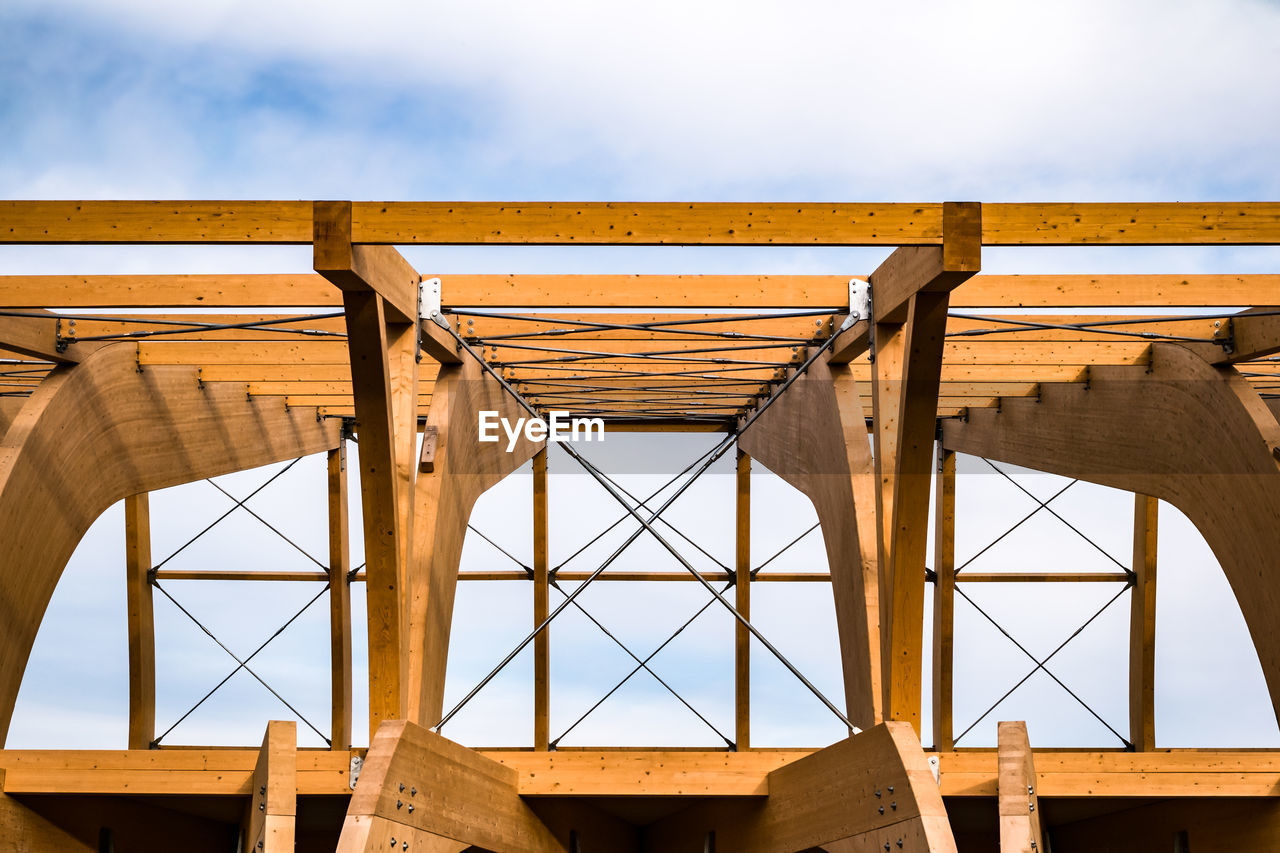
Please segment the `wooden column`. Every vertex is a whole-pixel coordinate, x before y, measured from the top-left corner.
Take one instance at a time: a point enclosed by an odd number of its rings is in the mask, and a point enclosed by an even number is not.
[[[124,502],[126,547],[126,585],[129,663],[129,712],[128,749],[149,749],[155,736],[155,650],[152,589],[149,574],[152,565],[148,494],[142,493],[126,497]]]
[[[935,530],[934,571],[936,577],[933,602],[933,684],[932,695],[934,743],[937,750],[950,750],[954,747],[953,712],[953,667],[955,564],[954,548],[956,487],[956,460],[954,452],[940,448],[935,501]]]
[[[950,291],[979,271],[981,243],[981,205],[948,202],[944,207],[942,247],[897,249],[870,277],[874,314],[872,384],[877,505],[880,532],[881,608],[884,706],[885,718],[908,721],[920,731],[924,594],[928,510],[932,477],[938,394]]]
[[[1029,744],[1025,721],[1000,721],[998,725],[998,776],[997,783],[1001,853],[1046,853],[1038,803],[1037,782],[1032,750]]]
[[[524,414],[496,380],[484,373],[480,364],[470,357],[463,364],[442,364],[433,387],[426,428],[435,430],[436,441],[430,446],[424,441],[415,488],[413,531],[409,581],[408,719],[430,728],[442,719],[445,678],[459,563],[471,510],[479,495],[532,458],[545,445],[520,438],[509,453],[502,444],[479,441],[478,411],[494,411],[513,421]]]
[[[567,849],[517,793],[518,772],[407,721],[384,722],[374,737],[350,802],[337,848],[340,853],[399,850],[453,853],[474,848],[515,853],[564,853]]]
[[[549,615],[549,528],[547,474],[547,451],[545,447],[533,457],[533,514],[534,626],[541,625]],[[548,750],[550,741],[549,707],[550,703],[550,625],[534,639],[534,747],[539,750]]]
[[[739,449],[737,454],[736,485],[735,607],[744,618],[750,619],[750,589],[751,573],[750,538],[751,534],[750,479],[751,457]],[[735,744],[739,751],[750,749],[750,633],[742,623],[735,623]]]
[[[887,722],[768,772],[766,797],[711,797],[646,826],[646,850],[667,853],[705,853],[708,836],[715,835],[715,849],[737,853],[778,853],[821,850],[836,853],[877,853],[882,850],[954,853],[957,849],[938,785],[930,771],[927,758],[908,723]]]
[[[351,202],[316,202],[313,211],[314,268],[342,291],[357,425],[366,565],[371,735],[382,720],[404,718],[408,708],[406,580],[414,486],[418,372],[417,291],[420,276],[393,247],[352,244]]]
[[[297,804],[297,734],[295,721],[272,721],[268,724],[252,779],[252,789],[244,825],[244,842],[241,849],[250,853],[292,853],[295,848],[295,828]]]
[[[332,720],[331,727],[331,747],[336,750],[348,749],[352,740],[352,678],[350,568],[346,441],[328,453],[329,600],[330,604]]]
[[[1130,650],[1130,740],[1138,751],[1153,751],[1155,746],[1154,704],[1157,537],[1158,499],[1136,493],[1135,500],[1133,555],[1134,584],[1131,593]]]

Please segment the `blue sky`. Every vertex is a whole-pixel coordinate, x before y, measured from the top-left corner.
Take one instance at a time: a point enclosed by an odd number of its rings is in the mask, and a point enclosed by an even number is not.
[[[872,3],[427,3],[205,2],[10,0],[0,11],[0,195],[7,198],[237,198],[757,200],[1273,200],[1280,196],[1280,6],[1274,2]],[[1280,743],[1244,628],[1211,554],[1167,508],[1161,608],[1161,741],[1168,743]],[[57,592],[15,719],[10,745],[64,745],[68,720],[82,727],[85,746],[123,743],[123,603],[119,509],[91,531]],[[416,249],[405,252],[421,271],[869,272],[883,250],[725,249]],[[303,271],[311,265],[307,248],[1,248],[4,272]],[[1271,249],[992,250],[983,261],[988,271],[1274,272],[1280,254]],[[772,585],[759,599],[758,619],[828,695],[840,695],[829,600],[817,585],[787,591]],[[467,653],[451,664],[450,696],[463,692],[519,637],[528,615],[525,589],[476,585],[459,596]],[[567,724],[626,668],[625,658],[579,616],[566,613],[557,641],[555,719]],[[229,659],[161,602],[161,726],[216,683]],[[696,723],[641,679],[580,732],[583,742],[708,742]],[[314,593],[293,589],[173,589],[219,630],[251,649]],[[262,670],[326,730],[323,600],[264,654]],[[711,615],[660,660],[663,672],[728,724],[725,616]],[[1061,660],[1115,726],[1124,720],[1123,621],[1110,611]],[[779,742],[816,744],[840,735],[825,713],[759,651],[759,725]],[[173,735],[188,742],[255,743],[275,701],[241,674]],[[957,666],[976,688],[957,700],[957,718],[978,713],[1022,672],[1018,652],[969,613]],[[617,587],[593,591],[592,608],[642,650],[662,640],[661,628],[700,604],[692,588],[648,593],[643,609]],[[524,657],[450,733],[469,743],[522,742],[529,698]],[[1027,716],[1033,731],[1074,743],[1112,743],[1057,687],[1032,681],[996,717]],[[324,531],[313,505],[322,470],[312,459],[262,496],[261,511],[321,553]],[[1062,593],[1042,619],[1026,616],[1015,599],[983,601],[1048,651],[1101,603],[1091,589]],[[193,565],[307,562],[276,548],[249,520],[241,519],[188,556]],[[483,499],[475,523],[518,553],[527,553],[527,479],[514,478]],[[972,474],[966,544],[1028,510],[994,475]],[[756,488],[771,495],[756,552],[769,553],[812,522],[806,503],[763,474]],[[1123,497],[1083,488],[1063,512],[1126,553],[1128,532]],[[573,549],[602,504],[581,481],[562,474],[553,548]],[[208,485],[173,491],[164,542],[227,504]],[[1049,525],[992,557],[1013,567],[1044,551],[1091,561],[1070,535]],[[730,504],[709,497],[685,515],[727,559]],[[1214,690],[1236,698],[1238,730],[1206,732]],[[469,539],[465,568],[500,568],[501,555]],[[823,567],[820,541],[805,542],[787,568]],[[226,487],[243,496],[270,472],[232,477]],[[668,441],[658,451],[684,459],[690,448]]]

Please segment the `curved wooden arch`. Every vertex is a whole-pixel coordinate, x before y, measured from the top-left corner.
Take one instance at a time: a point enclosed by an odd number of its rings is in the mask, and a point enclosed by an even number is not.
[[[875,475],[863,409],[849,367],[819,359],[738,439],[739,448],[808,497],[817,511],[828,559],[835,602],[847,711],[851,722],[864,729],[882,722],[881,653],[875,488]]]
[[[999,409],[970,409],[968,420],[945,420],[942,439],[945,448],[1157,497],[1177,507],[1195,524],[1221,564],[1249,628],[1277,714],[1280,720],[1280,634],[1274,618],[1280,604],[1280,424],[1272,410],[1234,368],[1210,365],[1194,352],[1173,343],[1152,344],[1149,365],[1092,367],[1085,383],[1043,385],[1041,398],[1005,399]]]
[[[105,346],[78,365],[58,366],[29,398],[0,442],[0,643],[0,741],[6,734],[32,644],[64,566],[92,522],[114,503],[128,496],[327,450],[340,443],[338,423],[320,421],[312,408],[287,408],[281,398],[249,398],[240,385],[199,382],[195,367],[137,367],[135,344]]]

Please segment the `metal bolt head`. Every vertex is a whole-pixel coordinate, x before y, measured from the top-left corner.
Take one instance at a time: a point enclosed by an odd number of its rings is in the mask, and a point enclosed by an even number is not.
[[[400,783],[398,788],[399,792],[403,792],[404,791],[406,786],[402,783]]]
[[[390,846],[392,847],[396,846],[396,840],[394,836],[393,835],[390,839]]]
[[[260,811],[265,811],[265,803],[259,803],[258,807]]]
[[[896,801],[892,801],[890,805],[892,810],[896,810],[897,806]]]
[[[266,792],[266,786],[261,786],[260,789],[260,794],[265,796]]]
[[[411,787],[410,791],[410,795],[415,797],[417,792],[416,787],[415,787]]]
[[[403,842],[402,850],[408,851],[406,850],[410,847],[407,841],[404,841],[406,842]]]
[[[414,804],[410,803],[408,806],[408,811],[409,813],[413,813],[415,809],[415,808]]]
[[[892,785],[887,787],[887,789],[890,794],[894,793],[894,785],[893,787]]]
[[[1028,795],[1032,795],[1034,794],[1034,790],[1033,786],[1029,785],[1028,784],[1027,789]]]
[[[886,841],[884,844],[884,848],[887,852],[888,851],[892,848],[891,847],[890,843]]]
[[[399,798],[396,802],[396,808],[399,809],[403,807],[403,803]]]
[[[882,794],[881,795],[881,791],[877,789],[874,793],[874,797],[880,798]]]
[[[883,806],[879,806],[881,807],[878,807],[878,813],[882,815],[886,812]]]
[[[897,841],[897,847],[901,849],[902,847],[903,849],[903,839],[899,838]]]

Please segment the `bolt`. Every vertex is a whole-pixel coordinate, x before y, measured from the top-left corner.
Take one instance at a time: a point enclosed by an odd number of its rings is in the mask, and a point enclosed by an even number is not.
[[[394,836],[390,838],[390,846],[394,847],[396,844],[396,840]]]
[[[396,803],[396,808],[399,809],[403,807],[403,803],[402,801],[398,799]]]
[[[413,814],[415,807],[411,802],[408,807],[408,812]]]
[[[897,805],[896,806],[896,801],[892,801],[890,805],[891,805],[891,809],[896,811]]]
[[[899,849],[903,848],[903,839],[899,838],[897,841],[897,845]]]
[[[260,787],[260,794],[265,796],[266,792],[266,788],[267,787],[264,786]]]
[[[265,811],[265,805],[264,803],[260,803],[258,807],[260,811]]]
[[[891,795],[894,791],[894,786],[888,786],[887,789]]]
[[[407,841],[404,841],[406,842],[403,842],[402,850],[408,851],[406,850],[410,847]]]
[[[1032,801],[1032,803],[1029,803],[1029,811],[1034,812],[1035,810],[1035,805]]]
[[[410,792],[411,796],[416,796],[416,787],[411,787]]]
[[[890,843],[886,841],[884,844],[884,848],[887,852],[888,851],[892,848],[891,847]]]
[[[881,796],[881,791],[877,789],[874,793],[875,797],[880,798]]]
[[[879,806],[881,807],[878,807],[878,813],[882,815],[886,812],[883,806]]]
[[[402,792],[405,790],[405,786],[402,782],[399,785],[399,791]]]

